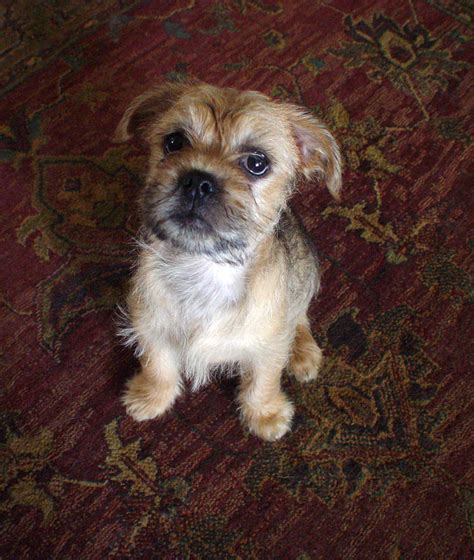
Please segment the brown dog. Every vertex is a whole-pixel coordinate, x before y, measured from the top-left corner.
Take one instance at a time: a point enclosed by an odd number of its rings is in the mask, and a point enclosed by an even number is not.
[[[293,413],[293,406],[281,390],[280,379],[285,366],[302,382],[316,378],[323,354],[312,337],[307,316],[309,302],[320,286],[316,260],[297,220],[286,205],[298,179],[316,174],[325,181],[332,194],[337,197],[341,184],[340,157],[336,141],[322,123],[294,105],[275,102],[261,93],[216,88],[205,84],[169,84],[154,88],[133,101],[117,127],[116,140],[124,141],[138,134],[149,146],[151,154],[146,184],[140,202],[142,221],[141,251],[127,305],[131,326],[127,330],[128,341],[137,347],[142,370],[130,380],[123,401],[129,414],[138,421],[151,419],[168,411],[183,389],[182,374],[197,388],[207,382],[211,370],[228,365],[237,366],[242,378],[238,398],[243,423],[256,435],[267,440],[277,440],[289,430]]]

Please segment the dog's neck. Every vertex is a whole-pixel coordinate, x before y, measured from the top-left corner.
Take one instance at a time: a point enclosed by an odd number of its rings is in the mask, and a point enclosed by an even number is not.
[[[229,307],[239,303],[245,295],[248,273],[251,266],[251,259],[247,259],[243,264],[233,264],[216,262],[206,255],[197,255],[180,252],[166,242],[156,240],[151,243],[147,243],[143,248],[150,257],[154,273],[158,274],[160,279],[166,286],[168,291],[173,294],[184,307],[199,314],[212,311],[222,307]]]

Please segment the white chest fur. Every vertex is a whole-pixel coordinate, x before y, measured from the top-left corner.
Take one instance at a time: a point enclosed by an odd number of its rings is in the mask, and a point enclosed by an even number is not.
[[[152,344],[159,344],[172,342],[178,354],[183,371],[191,380],[194,387],[198,387],[206,382],[211,368],[224,363],[238,361],[244,341],[240,335],[236,318],[242,311],[242,302],[245,298],[246,282],[246,270],[244,266],[216,263],[202,256],[178,255],[153,251],[143,255],[140,263],[141,281],[145,280],[148,287],[142,295],[147,301],[148,318],[146,323],[155,325],[155,339]],[[148,333],[147,339],[152,343],[149,336],[153,333]]]
[[[242,298],[245,288],[245,267],[226,264],[216,263],[202,256],[185,256],[183,257],[176,257],[171,260],[164,258],[156,262],[155,273],[171,297],[179,307],[184,319],[194,320],[204,316],[211,316],[223,308],[227,308],[236,304]]]

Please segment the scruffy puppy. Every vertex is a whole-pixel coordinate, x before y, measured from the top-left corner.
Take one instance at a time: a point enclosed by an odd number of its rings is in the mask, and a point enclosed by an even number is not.
[[[320,285],[317,262],[294,215],[287,207],[287,201],[299,178],[318,175],[336,198],[341,187],[340,154],[334,138],[320,121],[292,104],[275,102],[261,93],[218,88],[204,84],[168,84],[154,88],[135,99],[117,127],[116,141],[125,141],[137,135],[148,144],[151,154],[146,184],[140,202],[142,230],[141,250],[128,301],[129,342],[137,346],[142,370],[129,381],[123,400],[128,413],[137,421],[152,419],[168,411],[183,390],[183,374],[197,389],[207,381],[211,370],[228,365],[239,368],[241,379],[238,399],[242,422],[256,435],[266,440],[277,440],[289,430],[294,408],[279,385],[285,367],[302,382],[316,378],[323,354],[311,335],[307,314],[308,304]]]

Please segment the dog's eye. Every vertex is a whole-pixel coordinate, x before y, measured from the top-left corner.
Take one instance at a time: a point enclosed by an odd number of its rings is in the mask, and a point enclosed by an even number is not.
[[[167,154],[181,150],[184,146],[188,144],[188,141],[184,134],[180,132],[176,132],[169,134],[165,137],[163,145],[164,153]]]
[[[269,162],[267,158],[263,153],[255,152],[256,153],[251,153],[245,156],[240,162],[243,168],[252,175],[257,177],[261,177],[265,175],[268,171],[270,167]]]

